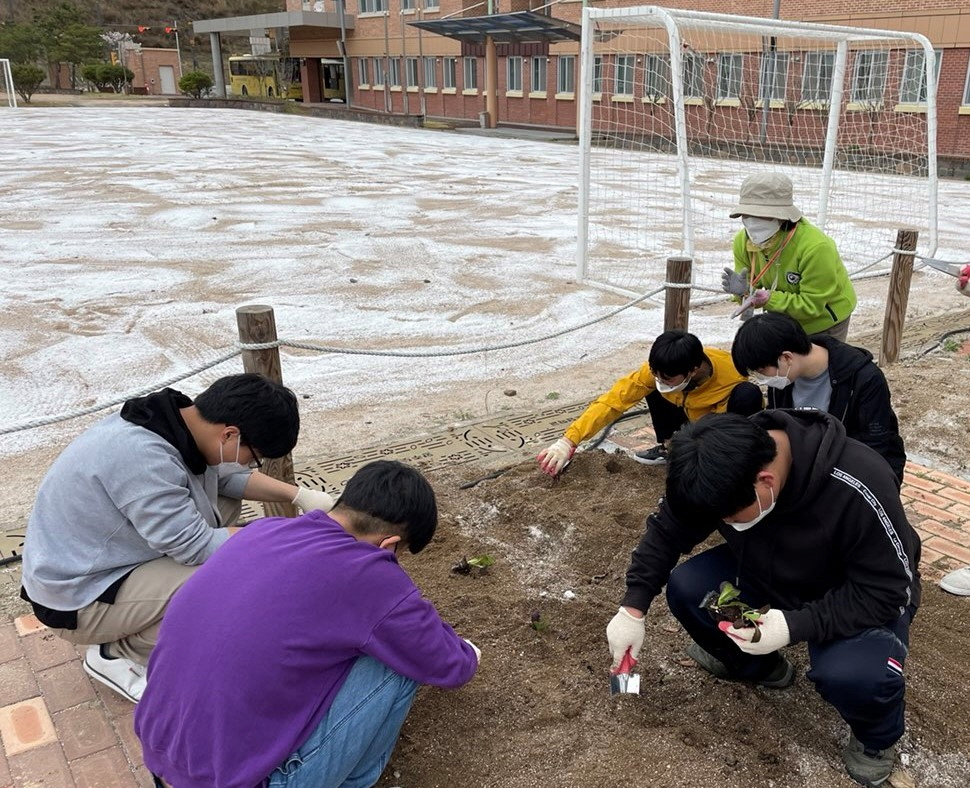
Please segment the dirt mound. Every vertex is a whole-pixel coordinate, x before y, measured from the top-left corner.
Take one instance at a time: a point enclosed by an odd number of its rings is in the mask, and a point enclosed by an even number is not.
[[[478,477],[470,466],[430,474],[439,496],[441,523],[435,542],[420,556],[405,556],[402,563],[450,623],[484,650],[479,677],[458,693],[422,688],[381,785],[423,788],[466,786],[681,786],[687,788],[774,786],[788,788],[856,785],[843,772],[839,751],[848,731],[833,709],[820,699],[805,676],[807,653],[803,645],[786,650],[798,668],[799,680],[788,690],[777,691],[719,682],[697,668],[682,652],[689,641],[660,598],[649,612],[642,661],[642,695],[609,697],[605,627],[621,598],[628,559],[663,489],[664,469],[640,466],[625,456],[598,451],[580,454],[560,480],[548,480],[530,461],[465,490],[459,486]],[[920,788],[970,785],[970,730],[966,700],[970,679],[965,637],[967,602],[928,587],[913,630],[909,673],[909,728],[901,752]],[[488,571],[454,572],[451,568],[463,558],[483,555],[495,559]]]

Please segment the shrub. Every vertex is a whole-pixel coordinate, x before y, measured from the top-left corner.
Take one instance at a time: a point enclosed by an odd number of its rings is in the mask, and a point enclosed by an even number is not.
[[[193,98],[201,98],[208,95],[212,87],[213,83],[212,78],[206,73],[202,71],[191,71],[184,74],[178,82],[178,87],[181,92]]]
[[[44,80],[45,76],[44,70],[33,64],[16,63],[11,65],[11,71],[15,88],[17,92],[23,99],[26,103],[30,103],[31,97]]]
[[[89,82],[100,92],[106,92],[110,89],[118,93],[122,92],[124,86],[134,78],[134,72],[118,64],[102,63],[84,65],[81,70],[81,77]]]

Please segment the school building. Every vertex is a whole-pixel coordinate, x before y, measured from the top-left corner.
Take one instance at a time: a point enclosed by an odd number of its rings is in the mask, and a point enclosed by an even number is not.
[[[288,26],[290,55],[301,58],[304,100],[322,101],[327,64],[340,63],[348,106],[379,114],[412,115],[471,123],[508,124],[567,130],[576,129],[578,110],[576,86],[579,82],[579,37],[583,6],[622,7],[641,4],[617,0],[445,0],[286,0],[286,13],[196,23],[196,32],[213,34],[213,51],[218,51],[217,34],[261,26],[263,17]],[[685,0],[660,4],[665,7],[770,18],[777,7],[781,19],[921,33],[931,41],[937,57],[938,156],[943,159],[970,160],[970,3],[957,0],[828,0]],[[893,122],[905,129],[905,116],[925,112],[925,87],[912,77],[923,65],[912,53],[904,53],[906,62],[892,63],[892,55],[870,57],[852,78],[866,83],[848,87],[870,95],[878,88],[880,111],[897,115]],[[811,102],[804,101],[809,67],[814,69],[813,85],[819,90],[818,76],[829,64],[805,57],[786,62],[780,95],[769,94],[771,112],[780,118],[787,112],[789,125],[798,133],[791,114],[811,113]],[[622,81],[621,68],[640,69],[649,58],[635,52],[614,56],[596,66],[594,92],[596,99],[607,102]],[[704,80],[728,85],[749,79],[747,64],[731,61],[739,55],[707,53]],[[495,70],[495,94],[487,94],[486,64]],[[737,68],[725,82],[723,68]],[[649,75],[636,84],[650,82]]]

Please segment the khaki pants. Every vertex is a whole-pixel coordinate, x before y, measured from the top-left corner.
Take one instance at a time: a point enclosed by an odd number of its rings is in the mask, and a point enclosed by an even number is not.
[[[108,651],[112,656],[125,658],[145,666],[157,641],[162,618],[172,597],[199,567],[182,565],[167,557],[162,557],[139,566],[127,577],[120,587],[114,603],[95,602],[78,611],[78,625],[76,630],[54,629],[57,635],[75,644],[108,644]],[[242,504],[238,500],[219,497],[219,508],[223,523],[231,524],[237,521]]]
[[[846,318],[845,320],[835,324],[826,330],[817,332],[819,334],[823,334],[831,336],[844,343],[847,342],[847,337],[850,318]]]

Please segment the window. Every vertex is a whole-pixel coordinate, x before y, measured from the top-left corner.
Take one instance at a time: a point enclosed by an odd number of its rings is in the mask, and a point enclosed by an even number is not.
[[[473,57],[463,57],[464,64],[463,68],[464,74],[464,89],[469,90],[477,90],[477,59]]]
[[[511,56],[507,58],[507,91],[522,91],[522,74],[523,58],[520,56]]]
[[[616,57],[616,69],[614,79],[614,87],[613,94],[620,96],[633,96],[633,87],[635,60],[634,55],[620,55]]]
[[[851,97],[851,101],[855,103],[877,103],[882,101],[884,93],[887,72],[888,58],[888,52],[868,51],[861,51],[856,53],[853,71]]]
[[[546,92],[547,86],[547,57],[533,57],[531,60],[531,92]]]
[[[821,102],[826,103],[830,101],[831,96],[835,57],[835,53],[814,51],[805,53],[804,67],[802,77],[801,98],[802,102]]]
[[[400,58],[391,58],[389,61],[389,73],[390,85],[396,87],[401,87],[401,79]]]
[[[906,104],[925,104],[927,96],[927,89],[925,77],[925,53],[923,49],[906,50],[902,79],[900,87],[899,103]],[[943,52],[935,49],[934,83],[938,83]]]
[[[594,56],[592,84],[592,93],[602,93],[602,85],[603,63],[602,56]]]
[[[383,12],[387,10],[387,0],[359,0],[359,8],[361,14]]]
[[[425,89],[432,89],[437,88],[437,74],[435,58],[433,57],[424,57],[424,65]]]
[[[414,10],[416,7],[416,0],[401,0],[401,10]]]
[[[564,56],[562,55],[557,57],[557,93],[571,94],[575,92],[575,56],[569,55]]]
[[[358,58],[358,81],[360,85],[370,85],[369,64],[368,58]]]
[[[425,0],[424,7],[428,10],[438,10],[440,5],[439,0]]]
[[[447,89],[456,89],[456,74],[457,58],[453,57],[445,57],[443,60],[443,87]]]
[[[717,100],[740,98],[742,80],[743,58],[742,54],[721,54],[718,58]]]
[[[381,86],[385,85],[384,68],[384,63],[382,58],[376,57],[372,59],[373,65],[373,72],[374,80],[373,84]]]
[[[789,61],[789,53],[769,52],[762,55],[759,85],[759,99],[763,101],[768,100],[784,101],[786,97],[786,90]]]
[[[655,100],[670,95],[670,63],[668,55],[646,55],[645,64],[644,89],[644,97]]]
[[[407,88],[416,88],[419,86],[418,71],[418,60],[414,57],[407,57],[405,65],[405,75]]]
[[[704,86],[705,58],[699,53],[688,52],[683,54],[682,70],[684,98],[703,98],[705,91]]]

